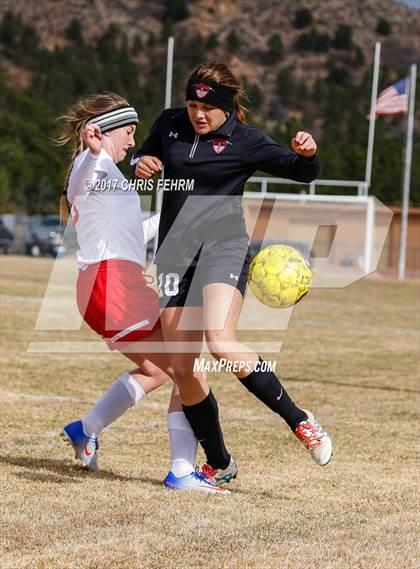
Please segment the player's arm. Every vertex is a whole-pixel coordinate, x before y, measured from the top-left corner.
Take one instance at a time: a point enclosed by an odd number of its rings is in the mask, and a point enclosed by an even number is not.
[[[301,182],[309,183],[319,175],[320,169],[319,159],[316,153],[317,146],[311,135],[302,131],[298,132],[291,142],[293,150],[285,147],[277,143],[268,136],[254,127],[250,127],[245,139],[244,160],[250,175],[257,170],[263,171],[273,175]]]
[[[130,164],[133,169],[133,173],[138,177],[142,179],[148,179],[162,170],[163,149],[161,139],[161,127],[163,119],[163,112],[155,122],[152,127],[149,135],[138,150],[134,154],[131,159]]]

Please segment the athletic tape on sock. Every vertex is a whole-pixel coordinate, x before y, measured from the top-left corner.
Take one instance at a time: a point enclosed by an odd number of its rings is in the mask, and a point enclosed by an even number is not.
[[[174,429],[183,431],[193,433],[193,431],[183,411],[179,411],[173,412],[168,413],[167,420],[168,430]]]
[[[121,376],[120,380],[126,389],[129,395],[132,402],[133,407],[137,402],[145,397],[145,393],[143,389],[139,383],[135,379],[132,375],[127,372],[122,376]]]

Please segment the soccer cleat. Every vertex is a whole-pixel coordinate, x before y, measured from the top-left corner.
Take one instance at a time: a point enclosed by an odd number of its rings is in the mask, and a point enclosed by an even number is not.
[[[215,481],[210,478],[205,472],[200,472],[196,466],[196,470],[185,476],[177,477],[170,470],[163,482],[165,487],[173,490],[190,491],[196,491],[204,493],[223,494],[230,494],[230,491],[224,488],[218,487]]]
[[[210,479],[213,479],[217,486],[220,486],[224,484],[229,482],[237,477],[238,469],[237,465],[232,456],[230,462],[226,469],[213,469],[210,465],[206,464],[203,465],[202,470],[203,473],[207,474]]]
[[[318,465],[322,466],[326,465],[330,461],[332,454],[332,442],[330,437],[326,431],[322,428],[312,413],[306,410],[303,411],[308,415],[308,419],[299,423],[295,430],[295,435],[305,446],[313,459]]]
[[[97,463],[97,452],[99,448],[98,438],[94,436],[90,437],[84,434],[82,422],[79,420],[65,426],[60,435],[63,441],[68,444],[72,445],[75,452],[75,457],[80,460],[87,468],[93,471],[99,471],[99,467]]]

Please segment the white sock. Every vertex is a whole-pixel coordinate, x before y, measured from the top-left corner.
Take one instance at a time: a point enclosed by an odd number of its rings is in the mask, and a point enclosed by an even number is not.
[[[91,410],[81,418],[84,432],[87,436],[98,435],[107,426],[118,418],[145,396],[145,392],[136,380],[128,373],[124,373],[97,402]]]
[[[187,419],[182,411],[177,412],[172,412],[168,414],[167,421],[170,445],[171,449],[171,470],[176,477],[180,477],[190,474],[194,469],[194,463],[196,458],[197,446],[197,440]]]

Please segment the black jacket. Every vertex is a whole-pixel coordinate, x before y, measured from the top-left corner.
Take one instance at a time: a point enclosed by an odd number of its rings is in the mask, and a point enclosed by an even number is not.
[[[240,123],[233,114],[217,130],[201,136],[196,134],[189,119],[187,111],[185,107],[163,111],[154,124],[148,137],[134,155],[132,160],[143,155],[157,156],[163,163],[165,179],[194,179],[193,191],[164,191],[159,232],[157,261],[163,264],[189,264],[199,249],[204,237],[224,240],[247,236],[243,219],[241,201],[245,183],[257,169],[276,176],[309,183],[319,175],[319,160],[317,156],[306,159],[298,155],[291,150],[278,144],[254,126]],[[162,247],[166,236],[170,247]]]

